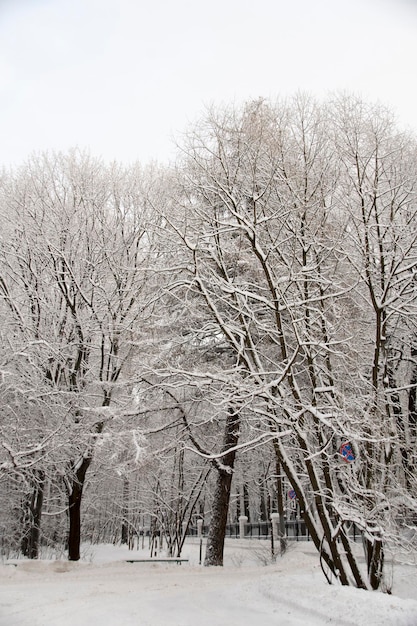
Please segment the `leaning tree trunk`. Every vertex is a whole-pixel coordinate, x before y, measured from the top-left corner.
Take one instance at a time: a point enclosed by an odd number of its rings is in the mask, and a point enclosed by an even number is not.
[[[223,449],[225,453],[220,459],[220,463],[217,467],[217,474],[213,500],[211,519],[207,543],[204,566],[223,566],[223,561],[224,545],[228,512],[230,499],[231,487],[236,451],[234,448],[238,441],[240,420],[238,411],[233,409],[229,409],[226,421]]]

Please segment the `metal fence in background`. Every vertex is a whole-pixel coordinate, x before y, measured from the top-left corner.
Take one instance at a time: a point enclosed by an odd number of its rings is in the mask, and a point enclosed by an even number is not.
[[[310,535],[304,521],[300,519],[290,520],[285,522],[285,536],[288,540],[297,541],[310,541]],[[244,526],[245,531],[244,538],[263,539],[270,539],[272,531],[272,522],[263,521],[256,523],[246,523]],[[240,533],[240,523],[234,523],[226,525],[226,537],[231,538],[241,538]],[[352,523],[349,529],[349,534],[355,541],[361,539],[361,534],[356,525]],[[198,527],[190,526],[187,532],[187,536],[198,536]],[[208,535],[209,525],[203,525],[202,530],[203,538]]]

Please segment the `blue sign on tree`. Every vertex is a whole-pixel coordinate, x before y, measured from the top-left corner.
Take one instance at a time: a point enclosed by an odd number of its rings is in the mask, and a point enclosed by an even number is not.
[[[288,496],[290,500],[294,500],[296,497],[296,493],[294,489],[290,489],[288,492]]]
[[[339,451],[343,458],[346,462],[351,463],[355,461],[355,456],[353,452],[351,444],[348,442],[344,442],[341,446]]]

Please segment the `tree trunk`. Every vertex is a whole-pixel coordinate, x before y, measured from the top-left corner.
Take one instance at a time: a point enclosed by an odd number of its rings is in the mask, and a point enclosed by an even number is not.
[[[75,472],[69,495],[69,525],[68,548],[68,559],[71,561],[78,561],[80,557],[81,527],[81,505],[86,473],[92,461],[92,456],[87,456],[81,461],[79,466]]]
[[[412,373],[410,383],[410,387],[408,399],[408,420],[411,442],[415,446],[417,435],[417,365],[417,339],[414,339],[414,342],[411,348],[411,356],[413,364],[412,369]]]
[[[372,589],[375,590],[379,589],[383,576],[384,556],[383,543],[380,536],[374,535],[372,539],[364,538],[364,547],[367,563],[368,578]]]
[[[236,446],[239,436],[239,426],[240,422],[239,413],[233,409],[229,409],[228,415],[226,421],[223,451],[226,453],[220,458],[221,466],[217,466],[217,471],[216,484],[213,496],[212,514],[207,542],[206,554],[204,564],[206,566],[223,566],[223,560],[224,544],[230,497],[236,450],[227,451]]]
[[[121,544],[129,544],[129,540],[130,532],[128,515],[129,517],[129,479],[126,477],[123,478],[122,497],[122,515],[121,538]]]
[[[243,485],[243,496],[244,510],[243,514],[250,520],[250,512],[249,493],[248,486],[246,482],[244,482]]]
[[[27,529],[22,540],[21,549],[22,547],[22,552],[28,559],[37,559],[39,555],[40,530],[43,502],[44,495],[45,473],[42,471],[37,471],[33,485],[33,490],[31,496],[30,501],[27,505]]]
[[[285,509],[284,498],[283,483],[281,475],[281,466],[279,461],[277,457],[276,462],[276,477],[277,499],[277,506],[279,517],[279,524],[278,524],[280,543],[280,552],[282,556],[287,548],[287,541],[285,535]]]

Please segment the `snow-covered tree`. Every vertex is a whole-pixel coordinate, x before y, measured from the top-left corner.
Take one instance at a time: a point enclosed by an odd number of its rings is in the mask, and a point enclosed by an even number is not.
[[[377,588],[381,582],[383,559],[382,541],[387,520],[378,503],[389,497],[378,471],[379,456],[373,453],[396,444],[391,430],[380,426],[369,407],[373,388],[364,386],[364,376],[372,381],[373,367],[366,357],[375,320],[363,298],[368,287],[366,271],[354,269],[361,252],[352,253],[352,212],[346,213],[345,199],[357,194],[352,177],[346,174],[346,156],[342,154],[338,126],[341,122],[339,106],[320,106],[307,97],[299,96],[291,102],[271,106],[261,101],[236,109],[210,112],[205,120],[191,132],[183,149],[182,192],[169,222],[189,258],[176,292],[185,301],[205,313],[193,330],[194,342],[203,332],[213,353],[223,350],[223,361],[199,362],[193,372],[188,368],[188,380],[201,380],[203,367],[206,377],[234,388],[223,404],[251,410],[252,437],[242,443],[252,446],[260,434],[273,439],[278,463],[296,493],[301,513],[318,550],[327,577],[335,577],[343,584]],[[403,161],[391,157],[400,174],[384,180],[384,206],[395,206],[394,217],[400,230],[404,220],[414,219],[409,185]],[[386,252],[396,269],[395,285],[402,304],[409,311],[414,262],[413,244],[400,244],[400,266],[388,248]],[[353,521],[364,531],[368,561],[368,572],[362,572],[352,549],[348,528]],[[371,149],[366,137],[361,144],[361,159],[366,160]],[[362,234],[365,226],[379,228],[374,216],[374,224],[354,222]],[[348,127],[345,136],[354,138],[357,129]],[[356,322],[356,310],[367,328]],[[374,109],[375,124],[383,123]]]
[[[36,157],[6,181],[3,193],[2,220],[7,226],[8,236],[1,245],[2,268],[0,284],[3,301],[8,307],[12,330],[9,340],[17,345],[22,357],[43,383],[49,385],[49,394],[60,397],[60,403],[65,409],[72,456],[63,473],[68,492],[69,530],[69,559],[79,559],[81,501],[86,475],[92,461],[95,442],[119,406],[130,401],[123,380],[123,372],[130,365],[134,342],[138,343],[153,303],[152,287],[149,283],[149,270],[152,251],[152,229],[147,199],[152,182],[151,173],[135,168],[127,170],[115,165],[107,167],[85,154],[74,152],[68,154]]]

